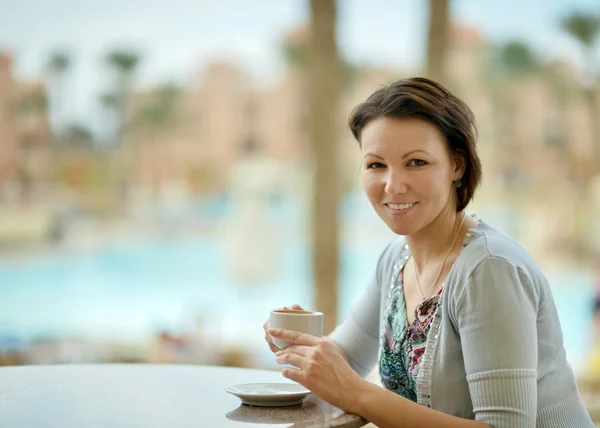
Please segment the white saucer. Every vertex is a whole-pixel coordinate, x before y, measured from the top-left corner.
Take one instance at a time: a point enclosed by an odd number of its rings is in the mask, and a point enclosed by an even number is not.
[[[300,384],[292,383],[255,383],[253,384],[247,384],[237,385],[226,388],[227,392],[240,398],[243,404],[268,407],[277,407],[299,405],[310,392]]]

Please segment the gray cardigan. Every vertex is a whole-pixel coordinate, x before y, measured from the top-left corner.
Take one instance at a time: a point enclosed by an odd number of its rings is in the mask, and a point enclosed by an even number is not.
[[[427,347],[421,363],[417,380],[417,395],[419,403],[449,414],[482,421],[496,428],[574,428],[594,426],[578,393],[573,371],[567,361],[557,311],[547,280],[530,255],[514,240],[482,222],[468,233],[475,232],[474,239],[460,253],[449,273],[428,337]],[[386,247],[379,260],[375,275],[361,299],[355,304],[348,317],[330,336],[346,353],[354,369],[363,376],[370,372],[378,360],[382,334],[381,326],[390,287],[410,254],[403,238],[399,237]]]

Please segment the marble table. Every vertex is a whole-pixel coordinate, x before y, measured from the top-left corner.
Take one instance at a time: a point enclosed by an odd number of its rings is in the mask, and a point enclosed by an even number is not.
[[[224,391],[226,387],[237,384],[263,382],[290,382],[278,372],[246,369],[202,366],[125,364],[103,365],[68,365],[0,367],[0,427],[23,428],[78,427],[99,428],[218,427],[245,427],[250,428],[267,427],[360,427],[368,423],[358,416],[345,413],[310,394],[300,406],[269,408],[241,405],[240,399]]]

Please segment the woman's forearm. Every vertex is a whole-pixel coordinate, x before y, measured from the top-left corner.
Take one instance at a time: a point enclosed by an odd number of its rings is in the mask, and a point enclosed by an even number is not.
[[[381,428],[406,428],[410,427],[433,428],[491,428],[488,424],[478,421],[461,418],[431,409],[413,402],[386,389],[367,381],[363,381],[358,388],[352,412],[361,416]]]

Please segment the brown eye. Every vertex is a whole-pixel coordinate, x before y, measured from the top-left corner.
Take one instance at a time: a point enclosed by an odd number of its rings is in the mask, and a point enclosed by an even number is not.
[[[384,167],[385,166],[381,163],[377,162],[372,162],[374,163],[370,163],[367,165],[367,169],[376,169]]]
[[[419,159],[414,159],[409,162],[409,166],[419,167],[424,166],[428,164],[427,162]]]

